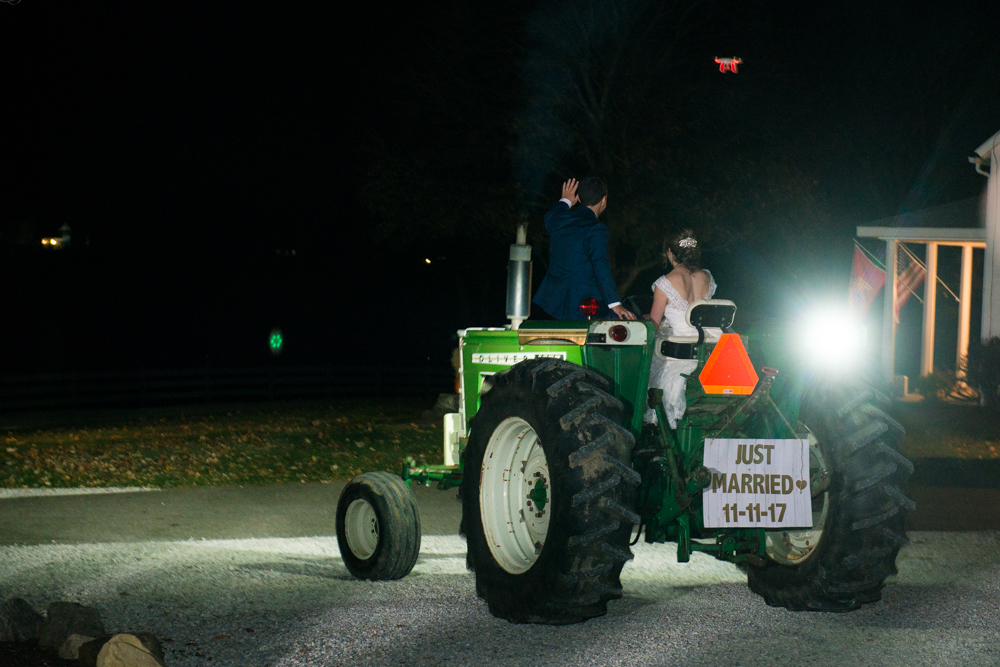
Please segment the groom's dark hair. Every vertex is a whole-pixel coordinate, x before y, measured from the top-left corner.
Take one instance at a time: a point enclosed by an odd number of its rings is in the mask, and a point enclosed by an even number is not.
[[[599,203],[608,193],[606,184],[599,177],[589,177],[580,181],[577,192],[580,202],[585,206],[593,206]]]

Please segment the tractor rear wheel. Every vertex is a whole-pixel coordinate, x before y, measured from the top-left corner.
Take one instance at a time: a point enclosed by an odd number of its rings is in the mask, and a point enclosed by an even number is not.
[[[916,506],[906,495],[907,481],[914,466],[897,451],[903,428],[883,411],[889,399],[869,385],[859,382],[814,387],[805,394],[800,412],[801,425],[810,439],[810,468],[814,479],[821,468],[830,476],[828,489],[813,496],[813,529],[767,532],[767,564],[748,568],[749,588],[763,597],[768,604],[795,610],[846,612],[880,599],[886,577],[896,573],[895,561],[900,548],[907,543],[904,526],[906,513]]]
[[[639,518],[632,509],[634,491],[641,478],[629,465],[635,438],[621,426],[624,405],[606,391],[608,381],[590,370],[561,360],[540,359],[521,362],[496,377],[471,425],[462,486],[463,513],[462,530],[468,539],[468,566],[475,571],[477,591],[493,615],[517,623],[567,624],[606,614],[608,600],[621,598],[620,572],[625,562],[633,558],[628,544],[632,526]]]
[[[356,476],[344,487],[338,502],[336,517],[336,529],[341,556],[350,573],[359,579],[376,580],[389,580],[402,578],[412,570],[419,552],[421,535],[419,513],[412,491],[399,476],[386,472],[369,472]]]

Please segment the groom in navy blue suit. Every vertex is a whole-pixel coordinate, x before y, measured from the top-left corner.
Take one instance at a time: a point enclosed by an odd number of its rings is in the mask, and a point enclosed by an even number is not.
[[[584,319],[580,305],[588,297],[596,298],[598,305],[597,318],[635,319],[634,315],[621,305],[611,272],[607,252],[609,229],[597,219],[607,206],[607,187],[601,179],[592,177],[579,182],[572,178],[562,185],[562,199],[545,215],[545,227],[550,236],[549,263],[548,270],[533,301],[554,319],[565,320]]]

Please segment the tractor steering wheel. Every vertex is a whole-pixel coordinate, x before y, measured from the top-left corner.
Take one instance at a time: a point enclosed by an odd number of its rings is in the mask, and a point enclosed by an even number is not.
[[[634,314],[639,321],[643,321],[649,314],[652,308],[653,301],[653,297],[649,295],[631,295],[624,298],[621,303],[628,310]]]

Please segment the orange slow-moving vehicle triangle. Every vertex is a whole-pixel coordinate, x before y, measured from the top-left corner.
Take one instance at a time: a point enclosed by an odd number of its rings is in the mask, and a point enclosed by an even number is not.
[[[722,334],[699,376],[701,383],[706,394],[735,394],[740,395],[751,394],[758,381],[758,376],[754,369],[739,334]]]

